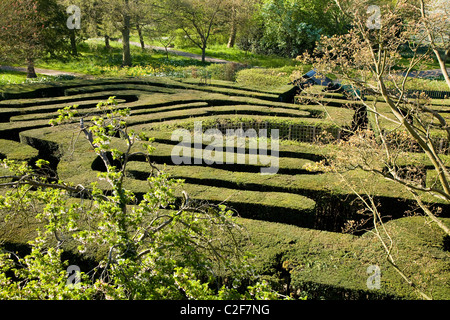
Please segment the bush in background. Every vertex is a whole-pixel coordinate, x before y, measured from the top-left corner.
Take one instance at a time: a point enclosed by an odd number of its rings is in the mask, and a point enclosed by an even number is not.
[[[274,88],[279,87],[285,85],[289,83],[289,73],[284,71],[281,69],[270,69],[254,68],[249,69],[245,69],[238,72],[236,76],[236,82],[243,86],[258,88]]]

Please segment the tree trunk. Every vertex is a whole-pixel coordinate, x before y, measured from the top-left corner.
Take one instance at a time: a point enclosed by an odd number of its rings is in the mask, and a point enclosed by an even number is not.
[[[34,63],[34,59],[30,58],[28,58],[27,61],[27,78],[37,78],[37,76],[35,70]]]
[[[110,43],[110,39],[109,35],[105,35],[105,49],[107,49],[109,51],[111,48]]]
[[[446,58],[450,50],[450,48],[447,48],[446,57],[442,58],[439,51],[436,46],[432,32],[426,20],[427,18],[425,11],[425,2],[422,0],[420,2],[420,10],[422,18],[423,19],[425,20],[424,26],[427,33],[427,36],[430,43],[430,46],[435,55],[438,61],[445,80],[449,88],[450,88],[450,77],[445,64],[446,60]]]
[[[145,42],[143,36],[142,30],[140,25],[138,24],[136,24],[136,28],[138,32],[140,42],[142,50],[145,50]]]
[[[128,5],[129,1],[127,0],[125,2],[126,6],[125,11],[126,11],[123,16],[124,21],[123,22],[122,34],[123,54],[122,66],[130,66],[132,65],[132,61],[130,47],[130,30],[131,18],[128,12]]]
[[[204,43],[202,47],[202,63],[205,63],[206,57],[206,43]]]
[[[237,32],[236,10],[236,9],[233,5],[232,11],[231,24],[231,28],[228,41],[227,48],[233,48],[235,44]]]
[[[130,66],[132,65],[132,61],[130,47],[130,31],[129,27],[130,25],[130,17],[125,15],[124,20],[124,27],[122,30],[122,37],[123,51],[123,55],[122,66]]]
[[[75,29],[71,29],[73,30],[70,30],[70,38],[71,50],[71,54],[74,56],[78,56],[78,54],[76,42],[76,38]]]
[[[450,76],[445,64],[446,60],[446,58],[443,59],[440,54],[438,50],[434,48],[432,48],[432,49],[436,56],[438,60],[439,64],[445,80],[450,90]],[[446,54],[447,55],[448,51]]]
[[[169,55],[168,46],[170,45],[168,45],[163,48],[165,48],[166,56],[167,60],[169,60]]]
[[[237,29],[235,24],[233,24],[231,29],[227,46],[227,48],[233,48],[235,44],[237,32]]]

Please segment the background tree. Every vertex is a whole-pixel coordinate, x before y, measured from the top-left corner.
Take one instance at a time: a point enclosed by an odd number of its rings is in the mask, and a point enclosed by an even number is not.
[[[269,48],[273,48],[273,53],[291,57],[295,57],[307,50],[311,51],[315,48],[315,43],[319,40],[322,29],[309,23],[312,12],[305,11],[297,2],[273,0],[265,3],[262,9],[262,17],[265,22],[264,33],[264,37],[265,45]]]
[[[131,18],[132,19],[131,15],[130,0],[123,0],[123,4],[121,0],[119,5],[115,7],[115,13],[122,17],[121,22],[120,30],[122,34],[123,56],[122,62],[122,66],[132,66],[132,61],[130,45]]]
[[[225,7],[224,13],[226,17],[225,18],[228,22],[229,29],[228,36],[227,47],[230,48],[234,47],[239,32],[249,23],[257,9],[258,1],[254,0],[227,0],[224,5]]]
[[[106,26],[105,33],[109,33],[111,25],[120,32],[122,44],[122,66],[132,66],[132,59],[130,43],[130,38],[133,28],[135,28],[139,31],[141,31],[142,26],[149,23],[147,16],[149,12],[151,1],[125,0],[111,0],[109,1],[100,3],[100,10],[102,10],[102,22],[103,26]],[[109,35],[105,35],[105,41],[109,40]],[[141,43],[145,48],[145,44],[140,36]]]
[[[61,6],[65,14],[66,21],[70,15],[66,11],[72,4],[80,8],[81,20],[80,29],[69,29],[65,27],[67,29],[69,34],[71,51],[74,56],[78,55],[78,50],[77,45],[84,40],[89,38],[102,37],[106,34],[112,34],[112,24],[106,11],[106,7],[101,1],[83,0],[58,0],[58,2]]]
[[[71,54],[74,56],[78,56],[77,39],[79,36],[80,31],[75,28],[70,28],[70,30],[66,24],[71,14],[72,15],[76,13],[74,12],[67,12],[70,6],[74,4],[67,0],[58,0],[58,4],[59,4],[62,10],[64,10],[65,14],[65,22],[64,20],[65,29],[67,32],[69,37]],[[76,5],[79,9],[80,8],[84,15],[87,11],[85,6],[81,6],[81,0],[79,0]],[[83,0],[83,4],[87,3]]]
[[[90,34],[94,36],[104,38],[105,45],[105,49],[109,50],[111,49],[110,42],[111,38],[120,38],[120,32],[117,28],[117,24],[112,17],[112,9],[107,3],[103,2],[96,2],[93,6],[89,7],[89,12],[92,12],[90,21],[92,22],[88,26],[88,30],[91,30]],[[93,26],[90,29],[89,26]]]
[[[54,0],[5,0],[0,3],[0,9],[2,13],[0,17],[0,53],[3,61],[15,63],[27,63],[27,78],[36,78],[34,64],[36,59],[42,57],[47,53],[55,54],[60,50],[64,50],[67,31],[62,9]]]
[[[100,22],[98,25],[98,21],[95,22],[101,31],[105,39],[105,46],[109,49],[109,41],[112,33],[117,30],[121,34],[122,48],[122,66],[132,66],[132,59],[130,43],[130,35],[132,28],[133,9],[135,4],[133,0],[108,0],[110,1],[96,2],[94,6],[96,13],[100,15]]]
[[[134,5],[134,11],[132,20],[138,35],[142,50],[146,49],[145,48],[145,43],[144,34],[146,29],[153,23],[154,23],[153,18],[154,18],[153,11],[155,8],[155,2],[151,0],[135,0]]]
[[[296,1],[290,0],[263,0],[259,1],[254,1],[251,7],[252,17],[246,21],[251,22],[250,27],[243,36],[243,39],[239,41],[241,48],[252,47],[256,52],[268,54],[276,54],[289,57],[295,57],[308,49],[311,53],[321,34],[322,35],[344,34],[347,30],[348,20],[338,9],[334,2],[330,0],[311,1],[307,0]]]
[[[196,46],[202,50],[202,62],[205,62],[206,50],[210,36],[216,32],[216,28],[221,24],[223,17],[224,0],[165,0],[164,6],[171,9],[171,13],[173,20],[176,24],[177,28],[182,29],[188,39]]]
[[[74,48],[72,44],[72,30],[67,28],[67,18],[66,7],[62,5],[56,0],[39,0],[39,9],[42,15],[46,15],[47,21],[43,32],[44,34],[44,41],[45,51],[52,57],[60,57],[70,53],[77,53],[76,47]]]

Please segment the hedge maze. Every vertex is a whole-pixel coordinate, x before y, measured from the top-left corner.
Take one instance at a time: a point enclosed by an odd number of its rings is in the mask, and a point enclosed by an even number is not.
[[[176,178],[185,180],[183,188],[193,200],[212,203],[224,203],[238,213],[240,222],[247,228],[250,237],[242,240],[243,245],[254,254],[259,273],[271,280],[285,292],[317,298],[355,299],[360,298],[415,298],[412,292],[385,259],[381,245],[370,231],[370,220],[361,232],[351,234],[343,232],[350,222],[362,222],[368,218],[359,214],[361,206],[355,201],[355,197],[341,182],[339,177],[332,173],[316,173],[305,170],[304,165],[324,159],[328,148],[311,143],[325,129],[336,139],[341,138],[338,126],[352,126],[355,111],[342,105],[348,102],[343,95],[329,94],[327,112],[320,105],[294,103],[295,87],[287,86],[276,92],[257,91],[239,87],[229,82],[214,81],[209,85],[202,85],[198,79],[173,80],[152,77],[143,79],[76,80],[52,85],[46,84],[25,85],[13,90],[5,86],[0,103],[0,157],[32,162],[39,158],[49,160],[60,179],[78,184],[88,184],[96,179],[97,172],[103,170],[101,162],[82,136],[77,133],[77,123],[53,127],[49,126],[49,120],[56,117],[58,109],[77,104],[78,116],[94,114],[97,102],[115,95],[120,107],[130,108],[131,114],[127,121],[129,128],[138,131],[143,131],[155,139],[151,160]],[[386,225],[398,238],[399,251],[396,255],[401,262],[413,261],[407,270],[417,275],[428,273],[432,297],[439,299],[450,299],[448,284],[450,280],[449,253],[444,246],[444,236],[423,217],[406,215],[413,203],[412,199],[390,182],[381,179],[373,182],[375,195],[381,209],[390,220]],[[172,133],[177,128],[193,129],[194,121],[202,121],[204,130],[214,128],[224,132],[228,128],[280,129],[281,142],[279,148],[279,172],[274,175],[260,175],[260,164],[240,163],[208,164],[174,165],[170,154],[179,141],[172,141]],[[127,187],[138,195],[145,192],[149,169],[144,159],[137,158],[130,161]],[[379,290],[371,290],[366,286],[369,265],[380,265],[382,274],[382,284]],[[26,243],[24,237],[14,238],[14,233],[7,233],[1,241],[15,243]],[[450,223],[448,208],[442,205],[442,216],[446,223]],[[360,173],[351,173],[349,178],[360,179]],[[195,159],[195,150],[191,147],[191,157]]]

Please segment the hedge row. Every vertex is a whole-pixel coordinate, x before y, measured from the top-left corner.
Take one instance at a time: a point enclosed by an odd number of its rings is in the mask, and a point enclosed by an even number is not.
[[[209,186],[187,183],[185,186],[187,191],[191,194],[192,198],[201,201],[222,202],[229,198],[227,202],[232,207],[239,210],[242,215],[258,217],[260,219],[266,219],[288,223],[299,224],[301,220],[305,219],[302,214],[309,215],[309,220],[315,205],[313,201],[304,196],[279,192],[250,191],[233,189],[217,186]],[[97,173],[95,164],[98,160],[96,154],[91,152],[88,142],[81,139],[75,142],[75,149],[67,156],[60,159],[58,166],[58,173],[61,178],[69,182],[85,184],[95,181]],[[69,143],[66,131],[61,126],[58,133],[50,133],[51,130],[43,129],[21,132],[21,138],[33,145],[45,143],[49,145],[52,150],[57,143],[61,150],[66,150]],[[127,185],[131,190],[138,194],[146,192],[147,185],[145,179],[138,180],[129,178]],[[163,148],[156,146],[161,152]],[[138,166],[142,163],[134,163]],[[129,167],[132,168],[133,161]]]
[[[242,216],[288,223],[300,226],[337,231],[341,229],[347,220],[357,219],[357,207],[351,204],[352,198],[345,188],[340,186],[340,178],[332,173],[311,175],[299,170],[302,166],[320,155],[311,153],[307,146],[303,148],[296,146],[281,146],[280,173],[272,176],[261,176],[258,172],[259,166],[231,164],[216,166],[170,166],[173,144],[157,143],[151,159],[161,165],[167,163],[166,170],[175,177],[187,180],[186,190],[199,200],[218,202],[226,200],[235,208],[239,208]],[[88,143],[81,138],[68,158],[63,157],[58,165],[58,173],[62,179],[86,185],[96,179],[96,171],[101,171],[100,161],[90,149]],[[409,204],[404,201],[404,195],[394,184],[383,179],[379,179],[373,182],[377,187],[375,194],[390,215],[396,218],[403,216],[400,208],[407,208]],[[47,129],[35,130],[21,133],[22,138],[33,145],[40,141],[52,145],[59,143],[68,144],[67,131],[61,126],[59,134]],[[131,178],[128,182],[130,189],[137,193],[144,193],[147,187],[145,180],[148,175],[149,169],[145,163],[132,161],[129,166]],[[301,151],[297,157],[287,157],[282,155],[296,152]],[[363,173],[348,177],[356,180],[361,178]],[[275,195],[280,199],[274,202],[271,195]],[[299,215],[295,214],[295,210],[304,211]],[[67,145],[59,148],[67,151]],[[296,169],[298,174],[291,174]],[[308,155],[306,159],[300,156]]]
[[[384,250],[375,234],[367,233],[360,237],[317,230],[300,228],[287,225],[244,219],[239,220],[249,232],[249,240],[243,241],[249,251],[257,253],[254,258],[257,266],[255,272],[282,288],[288,288],[289,292],[300,296],[307,295],[309,299],[337,299],[341,300],[374,299],[416,299],[420,298],[386,260]],[[435,299],[449,300],[448,280],[449,274],[448,266],[449,252],[442,250],[444,233],[438,228],[426,222],[426,217],[406,217],[386,223],[386,228],[397,241],[398,249],[394,254],[396,261],[414,280],[418,288]],[[368,268],[373,265],[380,268],[381,276],[380,289],[369,289],[367,285],[369,278]],[[450,218],[442,220],[450,227]]]
[[[26,144],[21,143],[9,140],[0,139],[0,158],[8,158],[8,159],[22,162],[23,161],[30,163],[34,160],[37,160],[39,153],[39,151],[32,147]]]
[[[20,99],[0,101],[0,111],[9,118],[0,124],[0,134],[3,138],[20,141],[40,151],[39,157],[49,158],[63,180],[86,185],[97,179],[97,172],[102,169],[98,158],[83,137],[76,135],[76,126],[70,125],[48,128],[48,116],[58,107],[80,102],[80,110],[85,113],[94,111],[92,102],[114,96],[123,100],[121,105],[131,108],[130,129],[143,130],[156,138],[153,160],[160,165],[167,163],[167,169],[173,176],[187,180],[184,187],[193,199],[216,203],[224,201],[237,210],[243,218],[238,219],[247,229],[251,237],[241,240],[248,250],[256,254],[257,272],[292,293],[301,295],[304,291],[312,298],[411,298],[411,292],[396,273],[381,259],[383,252],[378,241],[369,233],[358,236],[320,230],[339,231],[345,221],[352,218],[357,208],[351,195],[335,174],[312,174],[302,169],[304,164],[321,160],[327,149],[314,145],[280,143],[280,170],[277,176],[260,176],[258,165],[234,164],[219,166],[175,166],[171,164],[171,152],[178,141],[171,141],[171,134],[176,127],[191,128],[194,121],[203,120],[205,124],[250,121],[269,122],[273,125],[298,124],[345,125],[352,121],[353,111],[339,106],[327,108],[327,115],[321,106],[293,104],[274,101],[293,88],[286,88],[287,92],[254,92],[225,83],[207,86],[167,79],[151,78],[146,80],[138,79],[79,81],[51,86],[40,86],[35,90],[24,90],[22,97],[33,97],[37,99]],[[445,285],[450,273],[446,267],[449,253],[442,249],[443,235],[419,218],[408,217],[390,221],[387,226],[401,238],[398,259],[402,264],[412,260],[417,262],[410,270],[416,274],[431,272],[432,279],[430,287],[435,298],[449,298]],[[373,181],[375,192],[387,214],[398,218],[403,216],[405,208],[409,206],[408,196],[391,183],[381,179]],[[136,158],[130,164],[130,176],[125,186],[139,195],[146,192],[148,170],[142,159]],[[378,291],[367,290],[367,267],[374,264],[382,266],[382,289]],[[348,176],[356,181],[366,176],[361,172],[354,172]],[[8,96],[20,98],[20,91]],[[8,142],[9,147],[14,149],[13,142]],[[108,187],[100,182],[100,187]]]

